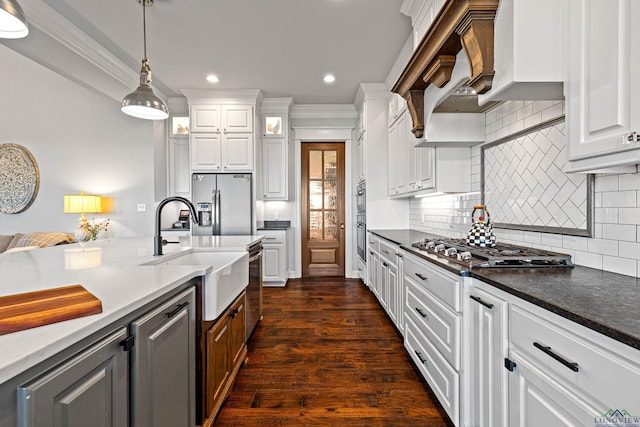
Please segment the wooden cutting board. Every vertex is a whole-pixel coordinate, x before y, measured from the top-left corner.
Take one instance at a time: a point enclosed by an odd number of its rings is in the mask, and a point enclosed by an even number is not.
[[[85,316],[101,313],[102,309],[101,301],[79,284],[63,287],[0,297],[0,335]]]

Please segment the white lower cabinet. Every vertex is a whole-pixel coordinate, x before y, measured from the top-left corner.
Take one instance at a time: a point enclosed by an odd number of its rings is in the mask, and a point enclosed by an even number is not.
[[[285,286],[288,279],[288,269],[287,265],[288,253],[287,246],[288,234],[287,230],[260,230],[259,234],[264,235],[262,257],[263,255],[263,278],[264,286]]]
[[[509,422],[509,376],[509,372],[504,366],[504,361],[508,354],[508,304],[504,295],[499,296],[499,291],[477,280],[470,280],[474,285],[465,287],[465,299],[464,310],[467,333],[465,353],[467,357],[465,392],[464,399],[466,403],[468,426],[509,427]]]
[[[404,312],[405,324],[405,346],[411,357],[456,427],[460,425],[461,349],[461,331],[462,317],[461,312],[462,278],[437,267],[430,263],[408,253],[404,258],[403,284],[406,292]]]
[[[404,253],[397,244],[376,237],[370,234],[368,248],[368,259],[367,263],[369,287],[374,293],[392,321],[401,333],[404,333],[404,291],[402,277]]]
[[[640,351],[612,339],[475,279],[465,279],[465,292],[469,297],[465,305],[466,337],[464,341],[465,369],[462,398],[467,426],[521,426],[536,427],[559,426],[593,426],[610,410],[626,410],[635,415],[629,408],[637,408],[638,385],[640,381]]]

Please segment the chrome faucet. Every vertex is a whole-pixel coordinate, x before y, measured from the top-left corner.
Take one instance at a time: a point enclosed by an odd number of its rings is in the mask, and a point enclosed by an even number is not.
[[[161,235],[161,212],[164,206],[169,203],[173,201],[178,201],[184,203],[189,208],[192,220],[194,224],[198,224],[197,215],[196,210],[193,204],[187,199],[183,197],[177,196],[172,196],[166,198],[160,202],[156,210],[155,226],[154,247],[154,256],[163,255],[162,247],[164,242]]]

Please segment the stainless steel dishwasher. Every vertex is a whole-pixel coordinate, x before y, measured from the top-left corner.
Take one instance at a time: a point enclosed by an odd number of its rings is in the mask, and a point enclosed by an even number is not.
[[[263,285],[262,280],[262,244],[259,242],[248,248],[249,256],[249,283],[246,289],[246,340],[248,341],[250,337],[262,316],[262,289]]]

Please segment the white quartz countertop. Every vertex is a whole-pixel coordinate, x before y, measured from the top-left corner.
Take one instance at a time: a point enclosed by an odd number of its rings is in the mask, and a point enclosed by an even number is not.
[[[101,247],[101,264],[92,268],[93,258],[84,256],[78,244],[66,245],[27,251],[0,254],[0,296],[10,295],[79,284],[102,301],[102,313],[8,334],[0,336],[0,384],[43,361],[86,337],[106,327],[139,308],[170,292],[194,277],[203,275],[205,271],[197,266],[173,265],[141,265],[159,259],[153,256],[153,237],[138,238],[121,238],[95,241],[87,245],[87,249]],[[260,241],[262,236],[205,236],[181,238],[179,244],[169,244],[163,247],[164,256],[171,258],[187,252],[204,251],[244,252],[250,246]],[[91,268],[77,269],[82,266]]]

